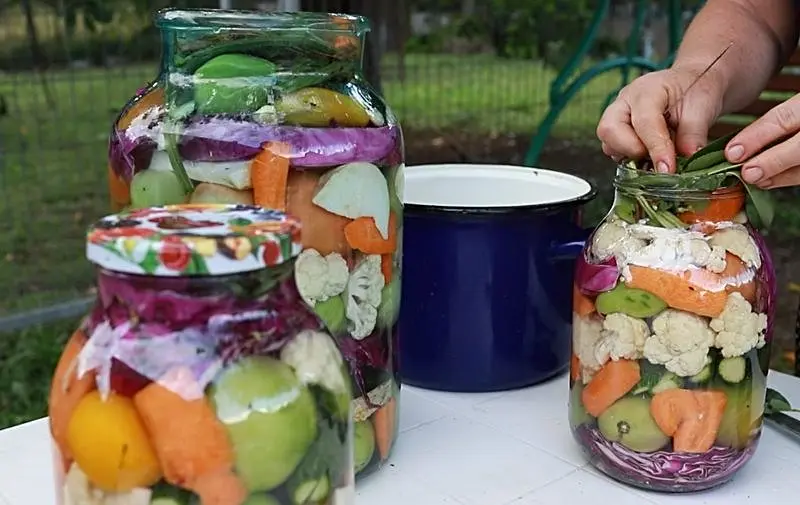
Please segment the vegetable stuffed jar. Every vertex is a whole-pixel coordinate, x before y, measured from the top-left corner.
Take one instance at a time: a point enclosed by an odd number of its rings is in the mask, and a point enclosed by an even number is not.
[[[403,166],[403,135],[390,109],[362,76],[361,63],[367,20],[353,16],[311,13],[268,13],[204,10],[167,10],[160,12],[156,21],[163,35],[163,58],[161,76],[126,105],[111,132],[109,167],[110,192],[115,210],[184,203],[241,203],[282,210],[301,221],[303,251],[295,262],[297,284],[302,297],[326,323],[327,330],[339,341],[354,380],[355,466],[361,475],[388,459],[396,435],[398,384],[393,350],[400,299]]]
[[[770,218],[770,209],[757,188],[745,188],[734,172],[721,171],[657,174],[631,163],[618,167],[614,206],[592,235],[576,265],[573,313],[573,351],[570,382],[570,422],[574,435],[597,468],[617,480],[648,489],[677,492],[702,490],[724,483],[752,457],[760,435],[774,313],[775,281],[771,256],[755,227]]]
[[[53,378],[49,401],[50,428],[53,440],[59,505],[129,504],[134,505],[352,505],[354,494],[352,451],[351,386],[346,364],[337,344],[297,291],[293,267],[301,250],[298,223],[279,212],[250,206],[198,205],[146,208],[103,218],[88,231],[87,258],[97,265],[97,303],[66,344]]]

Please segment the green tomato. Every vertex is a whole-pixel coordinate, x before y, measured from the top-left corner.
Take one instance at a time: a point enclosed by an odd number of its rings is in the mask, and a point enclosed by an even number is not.
[[[294,472],[318,434],[317,410],[313,394],[300,381],[289,366],[279,360],[264,356],[252,356],[241,360],[224,371],[210,389],[209,396],[217,415],[225,427],[234,449],[236,471],[251,492],[269,491],[279,486]]]
[[[242,54],[231,53],[220,55],[208,61],[195,71],[194,94],[198,112],[202,114],[247,113],[255,111],[267,103],[269,85],[262,78],[273,75],[277,69],[276,65],[264,59]]]
[[[146,169],[135,174],[131,183],[131,208],[136,209],[154,206],[159,206],[186,203],[187,196],[176,174],[170,170],[154,170]]]
[[[337,335],[342,333],[346,328],[346,322],[345,305],[341,296],[334,296],[322,302],[317,302],[314,307],[315,312],[323,322],[328,330],[333,335]]]
[[[378,309],[377,325],[381,328],[389,328],[395,324],[399,315],[401,295],[401,283],[399,275],[395,275],[390,283],[383,288],[381,295],[381,302]]]

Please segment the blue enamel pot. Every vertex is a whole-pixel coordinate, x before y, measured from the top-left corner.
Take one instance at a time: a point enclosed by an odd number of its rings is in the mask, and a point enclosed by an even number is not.
[[[579,227],[581,208],[596,196],[596,189],[586,180],[560,172],[505,165],[449,164],[405,167],[404,200],[402,300],[399,327],[399,371],[404,383],[422,388],[458,392],[482,392],[506,390],[536,384],[563,372],[569,365],[574,261],[591,231]]]

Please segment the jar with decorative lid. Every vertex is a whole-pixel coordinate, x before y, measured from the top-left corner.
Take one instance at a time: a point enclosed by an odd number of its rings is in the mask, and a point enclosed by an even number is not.
[[[296,288],[294,264],[302,250],[298,222],[280,212],[247,205],[198,204],[143,208],[106,217],[89,228],[86,258],[97,266],[97,302],[67,343],[55,370],[49,400],[49,418],[60,505],[128,504],[135,505],[353,505],[354,477],[352,455],[351,386],[347,365],[338,346]]]

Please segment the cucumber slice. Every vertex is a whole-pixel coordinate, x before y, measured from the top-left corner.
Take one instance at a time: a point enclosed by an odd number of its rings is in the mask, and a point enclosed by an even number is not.
[[[667,372],[659,381],[650,391],[653,395],[667,390],[674,389],[682,387],[682,379],[672,372]]]
[[[746,372],[746,360],[741,356],[735,356],[737,357],[726,358],[721,361],[718,368],[719,374],[726,382],[734,384],[741,382],[745,378]]]
[[[302,483],[296,488],[293,494],[293,500],[296,505],[302,505],[311,503],[315,503],[322,500],[327,497],[330,491],[330,484],[327,476],[323,476],[317,480],[310,480]]]
[[[708,382],[712,377],[712,368],[711,364],[706,364],[700,372],[693,376],[688,380],[694,384],[702,384]]]

